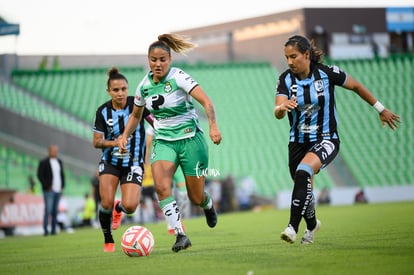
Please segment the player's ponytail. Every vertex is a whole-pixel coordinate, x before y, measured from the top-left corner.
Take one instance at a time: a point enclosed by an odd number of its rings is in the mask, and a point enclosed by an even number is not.
[[[161,48],[168,52],[170,55],[171,53],[171,49],[175,52],[184,54],[184,53],[189,51],[196,47],[197,45],[189,41],[187,37],[176,34],[162,34],[158,36],[158,40],[154,42],[150,45],[148,50],[148,54],[155,48]]]

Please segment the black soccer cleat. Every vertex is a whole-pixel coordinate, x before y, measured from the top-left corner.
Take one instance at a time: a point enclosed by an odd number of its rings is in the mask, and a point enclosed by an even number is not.
[[[191,242],[186,235],[178,234],[176,238],[176,242],[172,247],[172,251],[177,252],[178,252],[181,250],[186,249],[189,247],[191,247]]]
[[[210,209],[203,209],[205,214],[207,225],[211,228],[215,227],[217,223],[217,214],[215,209],[213,205]]]

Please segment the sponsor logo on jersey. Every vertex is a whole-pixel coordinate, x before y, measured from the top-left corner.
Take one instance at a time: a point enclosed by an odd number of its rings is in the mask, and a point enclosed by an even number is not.
[[[310,133],[315,132],[317,131],[319,127],[318,125],[314,125],[300,124],[301,125],[297,125],[299,126],[297,127],[300,132],[305,133]]]
[[[305,105],[298,107],[298,110],[302,112],[303,112],[306,117],[310,117],[321,108],[312,104],[305,104]]]
[[[299,85],[295,84],[290,87],[290,91],[291,95],[296,97],[297,96],[298,86]]]

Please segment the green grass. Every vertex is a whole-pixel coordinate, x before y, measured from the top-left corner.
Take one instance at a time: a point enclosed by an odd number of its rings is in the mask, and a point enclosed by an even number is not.
[[[301,246],[298,242],[292,245],[280,241],[279,234],[285,227],[288,219],[289,210],[268,209],[258,212],[247,212],[219,215],[219,223],[215,229],[209,229],[202,217],[185,221],[188,235],[194,247],[173,254],[171,247],[175,238],[167,234],[165,223],[151,224],[146,225],[155,235],[155,247],[150,257],[134,258],[127,257],[120,249],[119,240],[127,225],[114,232],[114,237],[118,241],[115,253],[103,253],[103,239],[101,231],[96,229],[78,229],[75,234],[62,233],[56,236],[45,237],[41,236],[8,237],[0,241],[0,274],[184,274],[317,274],[414,274],[414,221],[412,217],[414,210],[414,202],[375,204],[336,207],[330,206],[318,207],[317,213],[322,225],[313,245]],[[302,222],[298,237],[300,238],[304,229]]]

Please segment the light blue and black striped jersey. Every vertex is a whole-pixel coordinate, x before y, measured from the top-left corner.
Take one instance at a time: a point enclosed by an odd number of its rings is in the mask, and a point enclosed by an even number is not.
[[[346,83],[347,74],[336,66],[329,66],[321,64],[312,64],[309,77],[302,80],[298,79],[289,69],[280,75],[276,87],[276,96],[284,96],[290,98],[296,96],[298,105],[295,109],[288,113],[290,127],[290,142],[296,142],[303,143],[316,141],[324,139],[339,139],[337,128],[337,118],[334,89],[335,85],[342,86]]]
[[[115,166],[124,167],[136,166],[144,162],[145,151],[146,147],[144,119],[146,116],[150,115],[148,109],[144,108],[143,118],[136,129],[128,139],[127,149],[129,153],[123,154],[119,153],[118,147],[107,148],[103,149],[102,159]],[[93,130],[103,134],[105,140],[115,140],[118,136],[122,134],[128,121],[129,117],[132,112],[134,104],[134,96],[128,96],[127,100],[127,104],[123,110],[115,110],[112,106],[112,101],[110,100],[101,105],[97,110]]]

